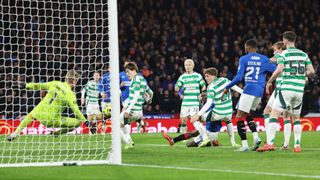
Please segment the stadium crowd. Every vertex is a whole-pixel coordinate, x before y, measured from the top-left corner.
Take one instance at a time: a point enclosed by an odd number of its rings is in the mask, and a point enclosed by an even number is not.
[[[316,75],[309,80],[304,98],[303,113],[312,112],[320,112],[319,60],[320,56],[320,18],[319,1],[287,0],[280,1],[268,0],[259,2],[251,0],[239,1],[217,0],[182,0],[178,1],[164,0],[151,1],[147,0],[118,0],[119,46],[121,62],[126,59],[130,59],[136,62],[154,93],[154,100],[152,104],[145,107],[145,113],[179,113],[181,102],[178,93],[174,91],[174,85],[179,76],[184,72],[183,61],[188,58],[194,59],[196,64],[195,71],[200,72],[206,67],[216,67],[222,76],[232,79],[237,70],[239,57],[244,54],[244,42],[249,38],[257,38],[260,53],[272,56],[271,44],[282,39],[282,33],[287,30],[295,31],[298,36],[296,46],[308,53],[316,71]],[[38,11],[33,3],[27,4],[25,0],[20,8],[30,7],[31,12],[24,11],[25,15],[19,16],[19,7],[13,10],[9,8],[10,2],[6,5],[1,9],[10,13],[1,13],[0,19],[4,22],[0,30],[0,112],[8,117],[17,117],[12,112],[25,113],[35,105],[40,100],[41,92],[31,92],[19,91],[12,88],[16,81],[38,81],[57,80],[69,69],[74,68],[82,73],[83,80],[79,85],[84,85],[95,69],[107,69],[103,65],[108,61],[106,47],[108,46],[107,39],[107,20],[101,20],[106,17],[106,13],[86,13],[79,11],[86,8],[105,9],[103,5],[76,5],[72,7],[68,4],[58,6],[55,1],[51,3],[51,11]],[[261,115],[266,102],[267,95],[258,109],[258,115]],[[234,94],[234,102],[238,99],[239,94]],[[304,12],[296,10],[303,8]]]

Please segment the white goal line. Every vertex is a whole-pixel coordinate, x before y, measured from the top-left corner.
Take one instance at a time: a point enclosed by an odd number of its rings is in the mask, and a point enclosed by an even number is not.
[[[184,170],[197,171],[216,172],[230,173],[239,174],[246,174],[265,175],[273,176],[288,177],[303,178],[307,178],[320,179],[320,175],[310,175],[296,174],[278,173],[268,172],[250,171],[233,170],[229,169],[216,169],[212,168],[208,169],[197,168],[187,167],[169,166],[153,165],[134,164],[127,164],[123,163],[125,164],[121,164],[121,166],[136,167],[154,168],[167,169]]]

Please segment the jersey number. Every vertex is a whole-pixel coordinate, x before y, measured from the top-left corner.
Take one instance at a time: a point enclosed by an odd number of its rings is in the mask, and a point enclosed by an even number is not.
[[[260,71],[260,67],[247,67],[247,71],[245,75],[247,77],[252,76],[250,75],[254,73],[254,70],[256,72],[255,75],[255,79],[258,79],[259,71]]]
[[[305,66],[303,65],[304,63],[304,61],[295,61],[299,64],[294,64],[294,61],[290,61],[290,69],[292,69],[292,72],[290,72],[290,75],[294,75],[305,74]]]

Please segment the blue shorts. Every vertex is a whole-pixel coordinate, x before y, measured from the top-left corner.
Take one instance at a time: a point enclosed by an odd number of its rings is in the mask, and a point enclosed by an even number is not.
[[[210,132],[219,132],[222,126],[222,122],[220,121],[207,121],[206,124],[206,130]]]

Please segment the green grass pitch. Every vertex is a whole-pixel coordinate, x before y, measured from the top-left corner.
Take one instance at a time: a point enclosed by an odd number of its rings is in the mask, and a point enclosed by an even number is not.
[[[170,147],[165,139],[163,139],[161,134],[133,134],[132,136],[136,144],[134,149],[130,150],[126,150],[122,149],[122,158],[123,166],[105,165],[83,166],[33,167],[7,168],[0,168],[0,179],[88,179],[320,179],[320,149],[319,132],[304,132],[302,136],[302,153],[292,153],[293,136],[291,139],[291,149],[288,151],[279,151],[259,153],[255,152],[235,152],[231,146],[226,133],[219,134],[219,140],[223,145],[219,147],[193,148],[188,148],[182,143],[178,143]],[[103,153],[94,143],[90,145],[83,143],[83,154],[92,153]],[[57,139],[45,137],[42,137],[37,140],[44,143],[47,141],[54,145],[49,149],[62,148],[63,150],[65,144],[58,144]],[[17,146],[16,142],[11,143],[2,141],[0,144],[0,156],[8,155],[8,152],[3,153],[3,148],[11,146]],[[59,140],[65,142],[71,139],[79,142],[88,137],[84,136],[73,137],[69,136],[61,136]],[[277,133],[276,145],[281,145],[283,140],[283,133]],[[42,153],[26,143],[26,148],[30,150],[34,150],[38,155]],[[30,140],[30,135],[25,137],[20,137],[19,141],[26,142]],[[103,136],[91,137],[93,141],[101,140]],[[249,143],[252,143],[252,137],[250,132],[248,136]],[[265,139],[264,133],[260,133],[261,139]],[[240,143],[239,137],[235,133],[238,143]],[[4,140],[6,136],[0,136]],[[170,134],[173,136],[178,134]],[[57,153],[53,151],[50,153]]]

